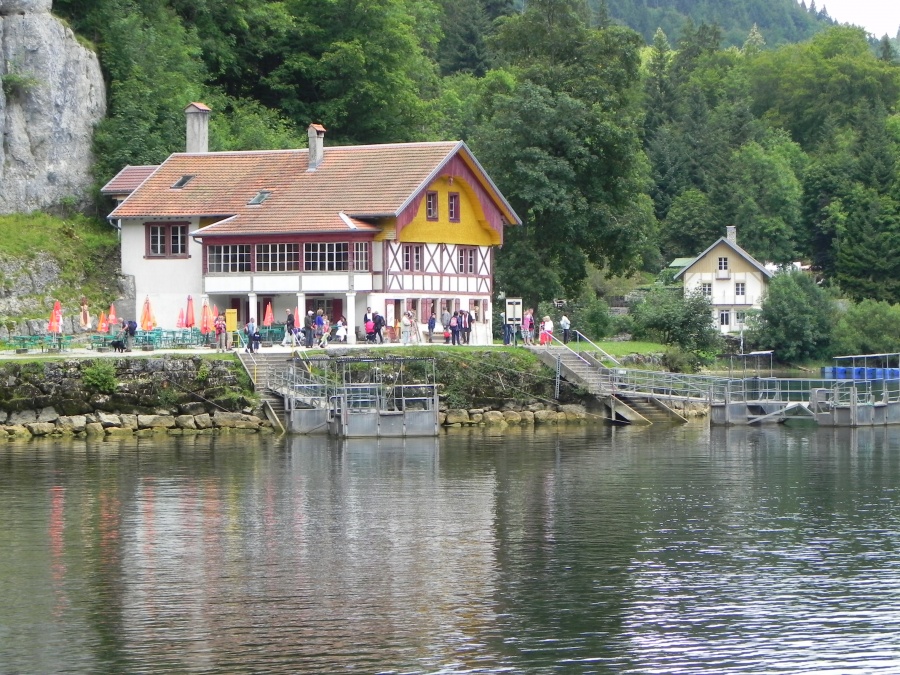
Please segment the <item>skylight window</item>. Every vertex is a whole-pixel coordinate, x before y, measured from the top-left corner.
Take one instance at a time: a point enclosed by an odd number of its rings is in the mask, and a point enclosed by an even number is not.
[[[175,189],[179,189],[184,187],[189,182],[194,178],[194,175],[184,175],[176,181],[171,187]]]
[[[262,190],[257,193],[257,195],[251,199],[248,203],[250,205],[256,205],[261,204],[271,195],[271,191]]]

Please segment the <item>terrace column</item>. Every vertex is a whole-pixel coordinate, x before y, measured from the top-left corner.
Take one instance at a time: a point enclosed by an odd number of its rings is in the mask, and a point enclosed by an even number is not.
[[[347,341],[348,344],[356,344],[356,328],[355,324],[356,308],[356,291],[351,291],[346,293],[346,308],[344,312],[344,315],[346,319]]]
[[[258,316],[257,295],[254,291],[248,294],[248,316],[244,318],[246,322],[251,317],[255,319],[257,326],[262,325],[262,321],[264,317]]]

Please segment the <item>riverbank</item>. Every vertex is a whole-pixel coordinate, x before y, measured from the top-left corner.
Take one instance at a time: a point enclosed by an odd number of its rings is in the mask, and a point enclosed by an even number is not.
[[[162,353],[98,354],[45,355],[38,358],[0,360],[0,438],[70,436],[235,433],[268,433],[272,431],[252,382],[236,354],[185,352]],[[532,425],[583,423],[602,420],[598,405],[590,395],[562,382],[559,399],[554,399],[555,376],[526,349],[485,348],[395,347],[353,349],[354,356],[369,357],[396,355],[434,356],[440,391],[439,423],[442,427]],[[323,354],[339,355],[346,350],[330,349]],[[284,359],[291,359],[290,350],[284,349]]]

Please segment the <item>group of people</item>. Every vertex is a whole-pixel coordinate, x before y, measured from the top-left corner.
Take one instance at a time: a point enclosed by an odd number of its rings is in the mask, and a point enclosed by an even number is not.
[[[520,331],[524,346],[534,346],[536,337],[540,345],[547,346],[551,344],[553,340],[554,323],[549,315],[545,316],[538,322],[535,317],[533,308],[529,308],[524,311],[520,326]],[[503,321],[503,344],[507,346],[513,344],[515,337],[515,324],[502,313],[501,317]],[[559,320],[559,327],[562,333],[562,343],[567,344],[571,336],[571,322],[564,313]]]
[[[334,339],[340,342],[346,342],[347,331],[346,326],[346,320],[342,316],[333,327],[331,321],[322,308],[315,311],[309,309],[303,319],[303,327],[299,326],[293,313],[290,309],[286,309],[286,319],[284,336],[281,345],[285,346],[311,348],[315,345],[320,348],[325,348],[331,339],[334,327]]]
[[[470,344],[472,327],[473,323],[477,320],[477,316],[466,310],[456,310],[451,314],[446,307],[442,313],[441,320],[444,330],[445,343],[455,345]]]

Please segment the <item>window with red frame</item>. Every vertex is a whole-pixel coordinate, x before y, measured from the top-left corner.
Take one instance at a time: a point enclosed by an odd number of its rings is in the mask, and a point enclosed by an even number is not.
[[[448,198],[448,217],[451,222],[460,222],[460,198],[459,193],[449,193]]]
[[[426,193],[426,218],[429,220],[437,220],[439,216],[438,197],[438,193],[430,191]]]

